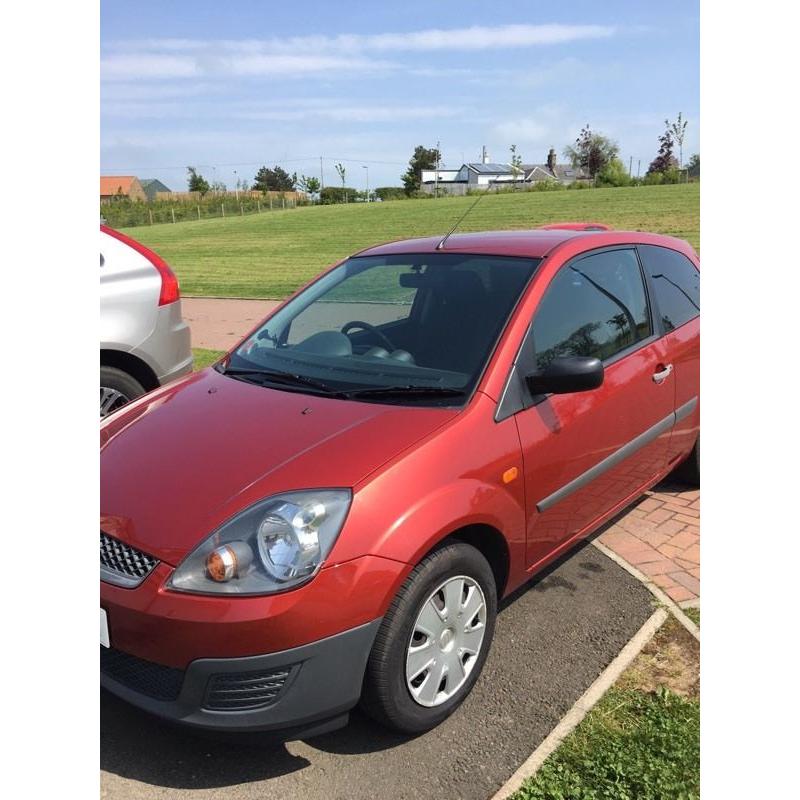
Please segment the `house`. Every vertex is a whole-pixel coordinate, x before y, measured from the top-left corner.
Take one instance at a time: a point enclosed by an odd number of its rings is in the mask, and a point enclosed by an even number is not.
[[[164,183],[157,179],[140,179],[140,183],[147,197],[148,201],[152,202],[157,199],[157,193],[164,192],[172,192]]]
[[[484,146],[481,161],[465,163],[458,169],[441,168],[437,170],[422,170],[421,179],[421,190],[428,193],[438,192],[442,194],[466,194],[468,190],[485,188],[489,190],[501,188],[499,184],[514,183],[525,185],[538,183],[546,180],[557,181],[565,185],[588,178],[582,170],[571,166],[557,164],[555,150],[551,147],[545,164],[523,164],[516,169],[511,164],[491,162]]]
[[[580,167],[576,168],[570,165],[558,164],[555,150],[550,148],[546,162],[542,164],[523,164],[522,168],[525,175],[524,182],[529,183],[536,183],[547,180],[555,180],[565,185],[571,184],[576,181],[589,180],[589,176]]]
[[[134,176],[100,176],[100,203],[107,203],[117,199],[127,199],[139,201],[147,201],[147,196],[139,180]]]

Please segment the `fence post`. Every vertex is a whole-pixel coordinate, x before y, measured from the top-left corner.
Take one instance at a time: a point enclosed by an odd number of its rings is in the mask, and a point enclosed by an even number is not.
[[[225,216],[225,212],[224,203],[225,202],[221,203],[221,209],[223,219]]]
[[[261,211],[260,202],[261,201],[257,199],[257,210],[259,214]]]
[[[271,195],[270,194],[270,199],[269,197],[270,203],[270,209],[272,212],[273,208],[273,199]]]
[[[244,216],[243,205],[244,204],[240,203],[240,208],[241,216]]]
[[[174,208],[172,208],[171,211],[172,216],[172,220],[173,224],[176,222]]]
[[[200,216],[200,207],[198,204],[197,208],[197,212],[198,220],[199,221],[201,217]]]
[[[282,209],[285,210],[286,206],[286,201],[284,196],[282,199]]]

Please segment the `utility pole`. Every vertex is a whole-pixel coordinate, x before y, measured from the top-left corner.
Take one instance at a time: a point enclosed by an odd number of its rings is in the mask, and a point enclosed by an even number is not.
[[[239,199],[239,182],[238,175],[237,170],[233,170],[235,176],[236,174],[236,185],[235,189],[236,193],[236,200],[238,203]]]
[[[324,185],[323,164],[323,158],[324,157],[320,156],[320,190],[324,189]]]
[[[632,176],[632,156],[630,157],[629,170],[629,176]]]
[[[437,139],[436,150],[435,177],[435,198],[438,198],[438,185],[439,177],[440,155],[440,141]]]
[[[369,184],[369,180],[368,165],[361,165],[366,171],[366,202],[370,202]]]
[[[636,176],[638,180],[640,173],[641,162],[641,159],[638,160],[637,169],[637,174]]]

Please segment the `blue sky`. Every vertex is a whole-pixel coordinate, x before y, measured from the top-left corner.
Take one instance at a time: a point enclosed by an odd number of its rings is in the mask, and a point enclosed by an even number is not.
[[[678,0],[666,6],[655,3],[569,0],[560,3],[513,0],[406,0],[402,2],[297,0],[293,2],[101,0],[101,172],[159,178],[174,190],[185,189],[185,166],[191,164],[232,188],[239,177],[251,180],[260,164],[279,164],[291,172],[318,175],[323,155],[326,183],[333,183],[335,161],[346,164],[348,184],[363,188],[368,166],[370,186],[397,185],[415,145],[441,146],[444,163],[453,166],[478,159],[484,143],[493,160],[508,162],[511,143],[527,163],[543,162],[551,145],[561,154],[585,123],[618,141],[625,164],[644,171],[655,153],[665,117],[674,119],[680,110],[689,121],[683,157],[699,151],[699,2]]]

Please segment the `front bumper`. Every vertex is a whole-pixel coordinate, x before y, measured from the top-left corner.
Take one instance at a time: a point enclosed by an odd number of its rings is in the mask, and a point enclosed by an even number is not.
[[[117,651],[101,651],[101,685],[127,702],[169,721],[204,730],[276,732],[286,739],[319,734],[346,725],[349,711],[358,701],[367,660],[381,620],[381,618],[306,645],[269,654],[236,658],[203,658],[192,661],[185,670],[158,665]]]

